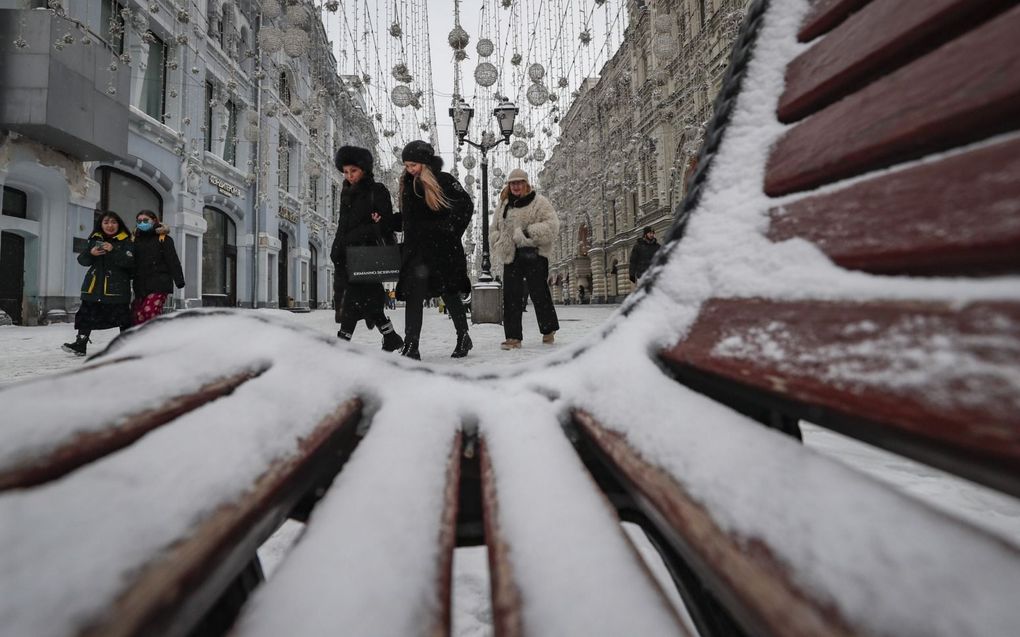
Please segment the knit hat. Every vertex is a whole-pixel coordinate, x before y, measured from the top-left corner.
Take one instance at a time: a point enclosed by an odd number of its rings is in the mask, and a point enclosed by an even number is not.
[[[404,148],[401,154],[401,160],[424,164],[431,164],[435,157],[435,152],[431,144],[423,140],[416,140],[408,143]]]
[[[519,168],[514,168],[509,174],[506,179],[507,183],[515,181],[522,181],[529,182],[529,178],[527,173],[523,170]]]
[[[642,235],[643,235],[654,232],[654,231],[653,227],[649,226],[647,226],[643,228]]]
[[[342,146],[337,151],[335,157],[335,164],[337,168],[342,171],[344,166],[356,166],[366,173],[372,174],[374,166],[374,158],[372,154],[368,149],[354,146]]]

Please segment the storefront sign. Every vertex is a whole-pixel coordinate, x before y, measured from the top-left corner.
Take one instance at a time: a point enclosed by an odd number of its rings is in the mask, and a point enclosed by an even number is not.
[[[240,188],[222,180],[214,175],[209,175],[209,182],[217,188],[221,194],[233,197],[237,197],[242,193]]]
[[[280,206],[278,217],[288,221],[297,224],[299,219],[297,212],[288,208],[284,206]]]

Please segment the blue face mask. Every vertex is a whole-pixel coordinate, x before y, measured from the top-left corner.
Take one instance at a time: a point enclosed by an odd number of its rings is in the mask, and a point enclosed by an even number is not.
[[[146,232],[152,230],[154,226],[151,221],[146,221],[142,222],[137,222],[137,229],[141,231]]]

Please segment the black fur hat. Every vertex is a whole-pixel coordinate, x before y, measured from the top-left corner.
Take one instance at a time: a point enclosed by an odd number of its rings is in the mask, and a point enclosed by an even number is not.
[[[354,146],[342,146],[337,150],[335,158],[335,164],[338,170],[342,170],[344,165],[351,165],[356,166],[368,174],[372,174],[374,165],[374,158],[372,154],[368,149]]]
[[[431,165],[436,157],[434,149],[431,144],[423,140],[415,140],[408,143],[404,148],[401,154],[401,160]]]

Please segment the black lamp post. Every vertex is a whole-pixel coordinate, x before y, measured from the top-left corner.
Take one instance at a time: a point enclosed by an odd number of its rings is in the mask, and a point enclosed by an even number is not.
[[[512,103],[504,99],[492,112],[498,123],[503,138],[497,140],[491,132],[483,132],[480,144],[465,138],[475,110],[462,100],[456,106],[449,109],[449,114],[453,121],[459,144],[467,143],[481,151],[482,200],[482,270],[478,278],[479,282],[492,282],[488,231],[488,174],[487,151],[501,143],[509,143],[519,109]]]

